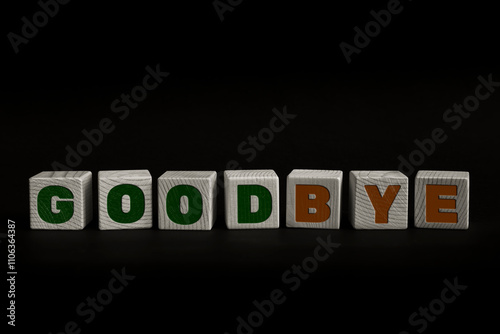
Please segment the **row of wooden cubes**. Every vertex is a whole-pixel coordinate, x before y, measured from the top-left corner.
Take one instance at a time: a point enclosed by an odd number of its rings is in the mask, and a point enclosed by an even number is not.
[[[30,178],[30,226],[34,229],[53,229],[82,230],[92,219],[92,173],[88,171],[42,172]],[[211,230],[216,218],[217,175],[216,171],[168,171],[158,178],[158,228],[168,230]],[[409,200],[408,177],[398,171],[351,171],[349,177],[349,211],[351,223],[355,229],[406,229],[408,225],[408,210]],[[287,176],[286,213],[286,227],[302,228],[338,229],[340,224],[341,196],[343,172],[336,170],[294,170]],[[232,170],[224,172],[225,202],[225,220],[228,229],[254,229],[279,228],[279,178],[273,170]],[[100,171],[98,175],[98,194],[99,230],[151,228],[153,224],[152,195],[152,178],[148,170],[124,170],[120,171]],[[469,173],[450,171],[419,171],[415,178],[415,227],[422,228],[467,229],[469,224]]]

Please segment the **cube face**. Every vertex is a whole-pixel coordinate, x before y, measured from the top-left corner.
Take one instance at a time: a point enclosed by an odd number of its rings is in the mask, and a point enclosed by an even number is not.
[[[356,229],[406,229],[408,225],[408,179],[405,175],[398,171],[351,171],[349,181],[349,197],[350,219],[352,226]]]
[[[82,230],[92,219],[92,173],[89,171],[49,171],[39,173],[29,179],[30,199],[30,228],[35,229],[66,230]]]
[[[294,170],[287,176],[287,205],[286,226],[296,228],[340,229],[341,194],[342,180],[343,175],[342,171],[328,170]]]
[[[121,170],[119,171],[100,171],[98,174],[98,185],[99,199],[98,203],[99,211],[99,230],[140,229],[151,228],[153,219],[152,214],[152,178],[148,170]]]
[[[158,197],[159,229],[166,230],[211,230],[214,224],[216,217],[216,197],[217,191],[216,187],[217,173],[214,171],[168,171],[158,178]]]
[[[224,172],[225,196],[225,214],[226,224],[228,229],[260,229],[279,228],[279,180],[277,174],[272,170],[233,170]]]
[[[468,172],[446,171],[419,171],[416,176],[415,181],[415,226],[419,228],[460,229],[468,229],[469,225],[469,195],[470,181]]]

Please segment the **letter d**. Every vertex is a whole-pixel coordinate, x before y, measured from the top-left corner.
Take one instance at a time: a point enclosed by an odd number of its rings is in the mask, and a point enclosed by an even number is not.
[[[238,223],[259,223],[263,222],[269,218],[272,212],[272,196],[270,192],[266,187],[259,185],[238,185],[237,191],[238,215]],[[252,204],[251,206],[252,195],[258,198],[258,209],[252,213]]]
[[[252,334],[253,332],[253,330],[251,326],[247,323],[239,316],[237,319],[238,323],[237,332],[239,334]],[[244,330],[246,331],[243,331]]]
[[[356,26],[353,30],[357,33],[356,34],[354,37],[354,43],[357,47],[362,49],[363,48],[369,45],[370,41],[371,41],[369,37],[358,27]]]
[[[24,24],[22,27],[21,31],[23,36],[26,38],[32,38],[36,36],[38,32],[38,28],[32,23],[24,16],[21,19]]]
[[[400,162],[399,167],[398,165],[398,170],[405,174],[410,175],[414,173],[415,169],[412,164],[405,159],[401,154],[400,156],[399,154],[398,159]]]

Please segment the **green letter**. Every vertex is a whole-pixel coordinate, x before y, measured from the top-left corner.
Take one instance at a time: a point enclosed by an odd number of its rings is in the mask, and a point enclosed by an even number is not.
[[[270,191],[266,187],[258,185],[238,185],[238,223],[261,223],[270,217],[272,210],[272,197]],[[251,196],[257,196],[259,201],[259,206],[257,212],[251,212]]]
[[[115,222],[127,224],[128,223],[132,223],[138,221],[143,215],[145,211],[145,197],[143,191],[138,186],[127,184],[123,184],[114,187],[109,191],[107,199],[107,208],[109,217]],[[122,198],[124,195],[128,195],[130,199],[130,209],[128,213],[123,212],[122,205]]]
[[[178,185],[170,189],[171,190],[167,193],[166,202],[166,208],[168,217],[175,223],[183,225],[188,225],[196,223],[202,217],[202,195],[198,189],[190,185]],[[180,210],[180,199],[184,196],[188,197],[188,210],[184,215]]]
[[[40,218],[46,222],[53,224],[59,224],[64,223],[70,220],[74,213],[74,205],[73,201],[56,201],[56,208],[59,212],[52,212],[51,202],[53,198],[57,196],[60,199],[74,199],[72,192],[67,188],[60,186],[47,186],[40,191],[37,198],[37,208]]]

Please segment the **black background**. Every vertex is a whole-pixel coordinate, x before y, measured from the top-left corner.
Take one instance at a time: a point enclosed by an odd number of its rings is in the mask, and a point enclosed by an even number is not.
[[[29,18],[40,9],[34,0],[4,4],[1,21],[3,30],[1,110],[3,130],[3,220],[14,219],[17,225],[17,330],[45,333],[62,331],[67,321],[76,320],[83,333],[148,331],[236,333],[237,316],[245,317],[255,309],[251,301],[267,299],[272,289],[281,288],[288,298],[254,333],[289,332],[400,332],[411,328],[407,317],[440,295],[445,279],[469,286],[425,331],[431,333],[487,329],[497,325],[498,300],[498,222],[494,155],[498,149],[499,91],[493,93],[456,131],[443,121],[443,112],[473,93],[480,75],[499,81],[498,12],[489,3],[461,2],[404,1],[402,10],[348,65],[338,45],[343,41],[353,45],[354,26],[362,27],[372,19],[369,11],[386,9],[387,1],[341,2],[244,1],[220,20],[211,1],[112,3],[73,1],[61,7],[58,14],[15,54],[6,36],[10,32],[20,33],[23,15]],[[98,231],[96,217],[84,231],[29,231],[28,178],[43,170],[51,170],[53,161],[64,163],[67,145],[74,147],[84,138],[81,131],[95,128],[104,117],[112,119],[116,127],[75,169],[93,171],[95,187],[97,171],[111,169],[149,169],[155,181],[165,170],[225,170],[232,159],[245,169],[274,168],[281,180],[281,229],[262,231],[228,231],[224,225],[223,192],[219,196],[219,217],[212,232],[157,231],[157,220],[152,231]],[[406,157],[416,148],[414,140],[428,138],[434,128],[443,128],[448,137],[417,169],[466,170],[471,174],[470,229],[466,231],[417,230],[413,226],[413,199],[410,195],[410,228],[405,231],[354,231],[346,216],[348,172],[352,170],[398,170],[398,155]],[[294,168],[344,170],[343,217],[340,230],[285,229],[285,176]],[[76,306],[108,285],[112,269],[122,269],[137,277],[88,325],[75,312]],[[293,293],[281,280],[282,273],[312,254],[318,237],[328,237],[342,245]],[[142,82],[147,66],[157,66],[171,75],[122,121],[111,111],[110,103]],[[297,116],[251,161],[237,151],[240,143],[269,125],[273,108],[284,109]],[[408,173],[412,187],[415,173]]]

